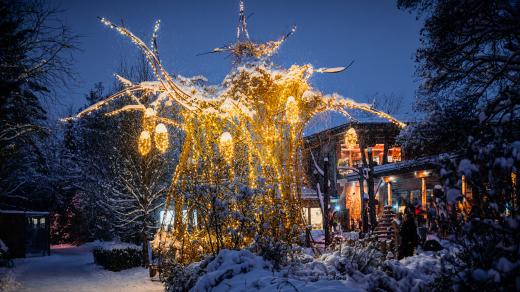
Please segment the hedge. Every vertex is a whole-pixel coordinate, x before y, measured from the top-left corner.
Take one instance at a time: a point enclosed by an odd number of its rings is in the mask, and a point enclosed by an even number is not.
[[[139,249],[133,248],[115,249],[117,248],[109,249],[104,249],[100,247],[95,247],[93,251],[94,262],[97,264],[102,266],[106,269],[112,271],[119,271],[135,267],[142,266],[142,251]]]

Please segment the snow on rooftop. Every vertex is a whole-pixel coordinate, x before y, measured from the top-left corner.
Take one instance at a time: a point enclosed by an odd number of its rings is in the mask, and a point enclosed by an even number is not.
[[[349,118],[337,112],[330,111],[319,114],[308,123],[304,130],[304,137],[308,136],[348,123],[391,123],[388,120],[360,110],[348,110],[352,118]],[[418,121],[422,118],[420,113],[410,112],[412,113],[407,113],[391,114],[399,121],[406,123],[413,123]]]
[[[49,215],[49,212],[41,211],[30,211],[12,210],[0,210],[0,214],[23,214],[33,216],[42,216]]]

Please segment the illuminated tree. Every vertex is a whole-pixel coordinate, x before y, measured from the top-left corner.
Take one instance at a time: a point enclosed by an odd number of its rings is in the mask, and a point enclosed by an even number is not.
[[[127,37],[141,49],[153,70],[156,80],[136,84],[120,76],[116,77],[126,86],[123,90],[79,113],[77,119],[111,104],[114,100],[129,97],[133,103],[107,113],[111,116],[126,111],[137,111],[143,113],[143,130],[138,139],[139,151],[145,156],[154,147],[160,150],[163,145],[157,141],[159,124],[180,128],[184,133],[184,141],[165,205],[165,219],[170,206],[174,206],[173,230],[169,234],[163,230],[158,235],[174,239],[181,253],[177,255],[181,262],[193,260],[210,251],[214,251],[213,243],[220,242],[220,248],[241,247],[251,243],[255,235],[260,234],[292,242],[301,235],[304,222],[300,206],[301,185],[304,178],[301,153],[303,129],[311,118],[324,111],[334,110],[349,116],[348,109],[359,109],[387,119],[400,126],[405,125],[389,115],[371,107],[337,95],[324,95],[311,87],[308,81],[313,73],[335,73],[343,71],[345,67],[315,69],[311,64],[293,65],[287,69],[273,65],[269,59],[296,28],[278,40],[261,43],[250,41],[245,22],[243,2],[240,6],[240,23],[237,29],[237,41],[233,44],[215,49],[209,53],[229,52],[234,57],[235,66],[219,86],[201,86],[198,78],[191,79],[178,76],[172,77],[163,66],[159,59],[156,42],[159,21],[155,26],[150,47],[124,27],[116,25],[103,18],[103,23]],[[240,218],[233,218],[233,214],[245,208],[254,212],[253,217],[255,228],[241,229],[240,243],[233,242],[231,233],[225,234],[210,226],[208,214],[227,218],[217,222],[238,226],[242,223]],[[245,189],[262,190],[246,200],[239,199],[232,194],[238,194]],[[192,228],[194,216],[207,220],[199,220],[196,228]],[[167,113],[180,108],[180,115],[173,117]],[[203,193],[208,196],[193,195]]]

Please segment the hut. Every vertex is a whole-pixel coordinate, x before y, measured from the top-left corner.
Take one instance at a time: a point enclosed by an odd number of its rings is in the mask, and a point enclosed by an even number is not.
[[[26,211],[10,210],[0,210],[0,239],[8,246],[10,255],[15,258],[41,256],[50,255],[50,237],[49,212]]]

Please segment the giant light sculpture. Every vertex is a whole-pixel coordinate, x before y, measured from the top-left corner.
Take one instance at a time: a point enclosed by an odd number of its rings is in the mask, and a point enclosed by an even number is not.
[[[270,187],[255,198],[249,207],[268,223],[261,226],[265,234],[290,241],[300,235],[304,224],[300,206],[300,192],[303,178],[302,159],[302,137],[304,128],[311,118],[322,112],[332,110],[343,114],[350,118],[349,109],[355,109],[365,111],[386,119],[402,127],[404,124],[385,113],[371,107],[337,95],[324,95],[310,86],[308,80],[315,73],[337,73],[347,69],[343,67],[315,69],[311,64],[293,65],[287,69],[276,66],[268,60],[294,32],[295,28],[278,40],[259,43],[252,41],[248,34],[243,2],[240,1],[239,24],[237,28],[237,39],[235,43],[215,49],[208,53],[230,53],[234,58],[234,67],[219,86],[202,86],[198,80],[171,76],[160,61],[157,46],[157,34],[160,22],[156,22],[150,46],[124,27],[116,25],[105,19],[100,19],[103,23],[131,40],[142,51],[154,73],[156,80],[136,84],[116,74],[124,89],[80,112],[75,118],[80,118],[111,104],[122,97],[130,97],[132,103],[110,111],[107,115],[111,116],[130,111],[142,112],[142,132],[136,139],[139,152],[143,157],[154,151],[166,152],[169,146],[168,127],[175,127],[184,131],[184,139],[165,205],[165,213],[174,208],[173,230],[166,231],[164,221],[159,234],[176,242],[176,246],[186,251],[180,257],[183,262],[193,260],[214,249],[217,234],[202,226],[199,232],[188,230],[189,218],[182,213],[202,208],[191,203],[186,191],[186,183],[197,181],[194,177],[205,177],[206,183],[217,184],[222,183],[222,176],[230,181],[257,188],[260,180]],[[250,244],[255,234],[242,234],[240,246]],[[226,240],[222,240],[221,247],[227,247]],[[204,220],[199,220],[199,225],[204,225]]]

